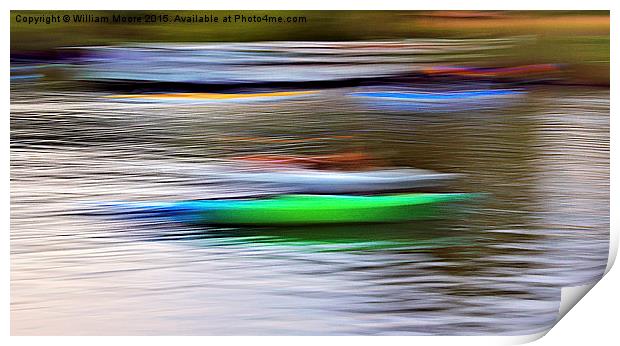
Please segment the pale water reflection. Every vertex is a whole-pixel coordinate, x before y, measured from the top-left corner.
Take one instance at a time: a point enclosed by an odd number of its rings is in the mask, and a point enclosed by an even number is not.
[[[583,284],[600,278],[607,263],[609,232],[609,93],[607,89],[561,86],[527,86],[520,98],[473,110],[427,112],[404,109],[374,109],[350,96],[357,88],[328,89],[310,97],[261,103],[218,103],[197,105],[111,102],[103,92],[42,83],[11,87],[11,334],[172,334],[176,335],[251,334],[527,334],[548,328],[557,318],[561,286]],[[466,175],[447,190],[489,193],[489,197],[443,220],[397,225],[285,228],[221,228],[188,225],[164,219],[130,219],[82,213],[81,206],[94,201],[180,200],[265,193],[260,187],[221,184],[211,180],[209,173],[226,163],[217,159],[260,153],[313,154],[346,150],[370,152],[393,166],[407,166]]]

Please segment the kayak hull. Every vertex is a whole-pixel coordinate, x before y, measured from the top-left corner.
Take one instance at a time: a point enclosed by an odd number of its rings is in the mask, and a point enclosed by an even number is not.
[[[226,200],[207,200],[144,204],[140,203],[124,204],[122,206],[133,213],[147,212],[150,216],[163,216],[172,217],[179,221],[215,225],[246,225],[267,226],[290,225],[342,224],[355,223],[389,223],[431,219],[445,216],[443,206],[447,203],[467,200],[475,197],[475,194],[463,194],[455,193],[445,194],[422,193],[418,194],[405,194],[381,196],[326,196],[304,195],[287,195],[266,199]]]
[[[287,92],[275,92],[253,93],[235,93],[231,94],[217,93],[178,93],[156,94],[139,94],[117,95],[110,95],[104,97],[106,98],[120,101],[131,102],[150,102],[161,103],[165,102],[170,103],[200,103],[223,102],[265,101],[286,99],[317,94],[317,91],[289,91]]]
[[[441,92],[397,92],[393,91],[377,92],[362,92],[352,93],[352,96],[360,97],[395,100],[403,100],[419,102],[455,101],[461,100],[508,96],[516,95],[522,93],[518,91],[505,89],[507,90],[477,90],[463,91]]]

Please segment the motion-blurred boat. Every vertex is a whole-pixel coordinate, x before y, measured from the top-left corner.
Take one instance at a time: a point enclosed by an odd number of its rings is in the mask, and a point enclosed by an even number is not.
[[[452,101],[478,99],[502,97],[522,94],[521,91],[506,89],[490,89],[488,90],[475,90],[453,91],[431,92],[409,92],[395,91],[373,92],[356,92],[351,94],[352,96],[386,100],[423,102]]]
[[[434,111],[461,111],[491,108],[491,109],[507,105],[517,97],[524,94],[524,91],[511,89],[475,89],[471,90],[424,91],[414,90],[395,90],[354,92],[349,95],[355,98],[361,100],[366,107],[384,110],[433,112]]]
[[[10,72],[11,74],[10,79],[12,82],[23,81],[33,81],[43,79],[52,71],[69,67],[71,65],[62,63],[58,61],[52,61],[45,63],[38,63],[26,60],[11,60]]]
[[[171,93],[149,94],[110,95],[105,97],[111,99],[123,101],[140,102],[156,102],[179,103],[202,103],[238,101],[263,101],[278,100],[313,95],[319,91],[287,91],[285,92],[272,92],[250,93]]]
[[[11,81],[26,81],[37,80],[45,77],[44,76],[43,74],[21,74],[19,75],[11,75],[10,78]]]
[[[441,207],[447,203],[469,200],[478,196],[477,194],[457,193],[448,194],[408,194],[377,196],[346,196],[286,195],[266,199],[216,200],[208,200],[150,203],[119,203],[107,205],[123,213],[159,217],[172,217],[180,221],[221,225],[300,225],[323,224],[403,222],[436,218],[447,215]]]
[[[431,171],[416,169],[391,169],[357,172],[349,172],[302,169],[286,170],[286,171],[235,172],[223,173],[219,174],[219,178],[225,181],[267,185],[284,189],[289,192],[296,193],[332,194],[351,193],[374,193],[388,191],[399,191],[439,187],[461,176],[457,174],[439,173]]]
[[[321,42],[272,42],[193,44],[145,44],[75,48],[82,53],[79,63],[74,68],[76,79],[101,82],[210,84],[219,85],[243,84],[318,82],[382,78],[410,74],[427,64],[453,60],[468,54],[480,54],[491,55],[495,49],[513,47],[516,39],[500,39],[436,40],[413,39],[398,41]]]
[[[350,152],[348,153],[341,153],[322,155],[309,156],[273,155],[253,155],[234,157],[233,159],[251,163],[267,165],[297,166],[301,167],[318,169],[325,168],[356,168],[369,166],[373,159],[370,155],[360,152]]]

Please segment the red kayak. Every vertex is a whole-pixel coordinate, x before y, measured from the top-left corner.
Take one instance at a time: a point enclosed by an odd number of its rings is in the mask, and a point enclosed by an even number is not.
[[[369,166],[373,158],[366,154],[359,152],[351,152],[347,153],[343,153],[323,155],[313,156],[272,155],[267,154],[263,155],[253,155],[237,157],[233,159],[262,164],[277,165],[300,166],[319,169],[330,168],[335,168],[340,169],[365,167]]]

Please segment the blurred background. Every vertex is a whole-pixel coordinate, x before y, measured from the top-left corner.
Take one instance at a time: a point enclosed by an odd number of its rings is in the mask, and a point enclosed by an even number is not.
[[[17,335],[344,335],[509,335],[534,333],[549,328],[557,318],[561,287],[592,282],[603,276],[609,247],[609,12],[591,11],[114,11],[11,11],[11,333]],[[360,177],[364,183],[387,171],[397,177],[389,189],[444,193],[483,193],[486,197],[443,212],[442,218],[404,223],[273,227],[196,225],[161,215],[137,216],[100,207],[105,203],[132,202],[146,203],[212,199],[260,198],[334,187],[317,183],[334,176],[346,182],[338,190],[354,195],[371,193],[370,183],[346,184]],[[305,23],[156,24],[57,23],[32,25],[16,22],[16,16],[83,14],[104,17],[113,13],[130,16],[211,14],[221,17],[238,14],[306,18]]]
[[[519,65],[549,63],[571,64],[571,74],[576,80],[592,84],[609,84],[609,13],[604,11],[380,11],[247,11],[245,15],[296,17],[305,17],[307,22],[298,24],[238,23],[227,24],[221,22],[223,17],[242,13],[231,11],[165,11],[170,16],[214,15],[220,17],[220,23],[201,24],[189,23],[156,23],[143,25],[94,23],[54,23],[47,25],[30,25],[14,22],[18,14],[33,16],[49,14],[45,11],[12,11],[11,44],[12,58],[29,53],[52,54],[57,48],[90,45],[112,45],[130,42],[151,43],[174,42],[242,42],[265,41],[342,41],[429,38],[453,39],[474,38],[483,39],[513,37],[527,38],[517,50],[512,47],[505,47],[500,61],[495,57],[478,57],[475,62],[478,66]],[[119,14],[127,16],[142,15],[161,15],[156,11],[113,11],[105,15]],[[62,14],[100,16],[104,12],[90,11],[63,11]]]

